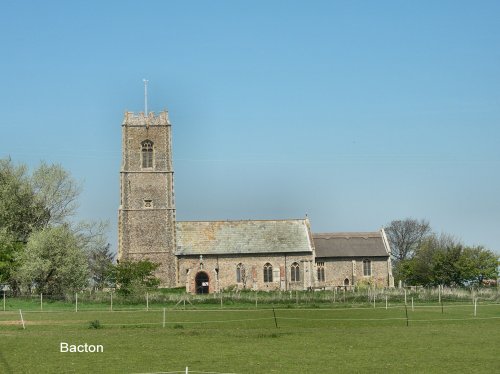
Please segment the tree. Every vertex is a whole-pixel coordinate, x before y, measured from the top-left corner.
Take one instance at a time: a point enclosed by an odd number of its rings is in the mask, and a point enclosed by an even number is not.
[[[435,286],[439,285],[454,286],[480,285],[484,279],[492,279],[498,276],[497,269],[498,257],[492,252],[482,247],[471,247],[465,246],[453,237],[442,233],[440,236],[433,235],[425,239],[417,249],[411,259],[402,261],[400,265],[401,276],[406,280],[407,284],[414,285],[424,285]]]
[[[118,263],[115,267],[113,272],[118,292],[124,295],[128,295],[149,289],[158,287],[160,281],[154,274],[159,265],[148,260],[134,261],[125,260]]]
[[[81,192],[81,187],[62,166],[56,164],[48,165],[43,161],[39,167],[35,170],[31,178],[31,182],[34,193],[39,204],[44,207],[44,214],[38,217],[38,224],[44,227],[65,223],[69,217],[73,216],[78,206],[77,200]]]
[[[89,257],[89,268],[93,284],[96,289],[101,290],[105,287],[110,285],[113,272],[113,264],[114,254],[110,250],[110,243],[102,247],[91,250]]]
[[[26,246],[19,257],[20,264],[17,274],[17,278],[26,288],[49,294],[59,295],[80,290],[87,285],[89,276],[86,252],[82,249],[77,237],[68,225],[53,227],[48,227],[31,235]]]
[[[19,166],[13,165],[10,159],[2,159],[0,162],[0,229],[13,241],[25,243],[31,232],[42,227],[39,222],[41,218],[46,216],[47,213],[43,205],[38,201],[30,183],[30,179],[28,175],[26,166],[22,165]]]
[[[10,285],[11,289],[16,293],[18,289],[18,286],[14,279],[13,275],[15,274],[17,267],[16,256],[22,249],[25,244],[17,240],[4,228],[0,230],[0,284],[6,283]]]
[[[407,218],[403,220],[393,220],[384,231],[386,231],[391,248],[391,253],[396,262],[405,260],[411,258],[414,252],[418,247],[424,238],[431,234],[431,229],[428,221],[422,219],[421,221],[411,218]]]

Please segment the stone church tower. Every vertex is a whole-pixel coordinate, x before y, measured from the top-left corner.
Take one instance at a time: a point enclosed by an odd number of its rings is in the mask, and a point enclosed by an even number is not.
[[[177,259],[174,253],[176,247],[174,189],[173,181],[171,125],[166,111],[158,114],[150,114],[126,112],[122,126],[122,162],[120,176],[120,193],[118,251],[118,260],[136,260],[147,259],[160,264],[157,275],[161,280],[161,286],[174,288],[177,284]]]

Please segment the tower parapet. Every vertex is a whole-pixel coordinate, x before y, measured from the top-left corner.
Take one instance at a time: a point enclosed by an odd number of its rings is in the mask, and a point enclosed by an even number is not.
[[[146,115],[144,112],[136,113],[126,111],[124,117],[122,126],[128,125],[129,126],[170,126],[171,124],[169,120],[168,111],[164,111],[160,112],[156,116],[154,112],[150,112]]]

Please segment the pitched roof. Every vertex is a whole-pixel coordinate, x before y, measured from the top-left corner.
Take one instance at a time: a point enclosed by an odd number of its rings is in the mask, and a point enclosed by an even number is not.
[[[380,256],[389,257],[381,232],[348,232],[346,233],[328,233],[312,234],[316,252],[316,257],[350,257],[373,256]]]
[[[291,252],[312,252],[312,248],[309,233],[309,225],[307,219],[297,219],[293,220],[258,220],[236,221],[178,221],[176,225],[177,255],[234,254],[286,253]]]

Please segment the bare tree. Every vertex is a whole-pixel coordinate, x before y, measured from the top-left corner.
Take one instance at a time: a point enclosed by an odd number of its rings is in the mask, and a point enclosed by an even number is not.
[[[411,258],[414,252],[424,238],[431,234],[432,231],[429,222],[423,219],[419,221],[419,220],[411,218],[407,218],[403,220],[394,220],[385,228],[391,247],[392,255],[397,262]]]

